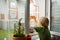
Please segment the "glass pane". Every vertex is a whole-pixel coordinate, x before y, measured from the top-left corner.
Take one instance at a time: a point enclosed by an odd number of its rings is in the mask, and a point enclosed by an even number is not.
[[[51,30],[53,31],[60,32],[60,0],[52,0],[52,11],[51,18],[52,16],[51,21],[51,27],[52,25]]]
[[[14,28],[14,24],[17,23],[20,18],[22,18],[21,24],[22,23],[24,27],[25,21],[25,10],[26,0],[0,0],[0,40],[12,40],[13,32]],[[11,38],[10,39],[10,37],[11,37]]]
[[[38,20],[40,11],[39,10],[39,0],[30,0],[30,27],[35,27],[33,26],[37,25],[38,21],[36,20]],[[30,29],[30,32],[33,32],[33,29]]]
[[[8,13],[7,2],[3,0],[0,0],[0,38],[8,37],[8,23],[9,25],[8,21],[5,21],[8,19],[7,15]],[[6,19],[6,17],[7,17],[7,18]],[[2,38],[2,40],[3,40],[3,39]]]

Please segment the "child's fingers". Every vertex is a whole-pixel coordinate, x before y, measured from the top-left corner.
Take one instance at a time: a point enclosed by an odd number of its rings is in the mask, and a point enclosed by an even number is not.
[[[34,27],[29,27],[32,29],[34,29]]]

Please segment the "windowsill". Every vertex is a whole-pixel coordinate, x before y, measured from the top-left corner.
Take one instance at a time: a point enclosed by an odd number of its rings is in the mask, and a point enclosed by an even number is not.
[[[36,32],[32,33],[30,33],[32,36],[32,40],[39,40],[38,33]],[[60,36],[60,33],[52,31],[50,31],[51,35],[55,35]],[[7,40],[12,38],[2,38],[4,39],[0,38],[3,40]]]
[[[58,32],[50,31],[51,35],[53,35],[60,36],[60,33]]]
[[[35,35],[38,35],[38,33],[36,32],[32,33],[29,34],[33,36]]]
[[[60,33],[58,32],[50,31],[51,35],[53,35],[60,36]],[[38,35],[38,33],[36,32],[32,33],[29,34],[33,36],[35,35]]]

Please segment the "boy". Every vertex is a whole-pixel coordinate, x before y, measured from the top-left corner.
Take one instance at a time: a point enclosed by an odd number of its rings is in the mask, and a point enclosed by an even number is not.
[[[35,26],[34,29],[37,31],[35,32],[39,32],[38,33],[40,40],[51,40],[51,36],[49,31],[48,28],[49,21],[48,18],[44,17],[40,17],[42,18],[39,20],[39,26]]]

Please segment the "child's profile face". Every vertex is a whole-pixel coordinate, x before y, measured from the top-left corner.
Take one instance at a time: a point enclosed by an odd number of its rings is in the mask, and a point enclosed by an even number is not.
[[[48,27],[49,23],[49,22],[48,18],[42,17],[40,20],[40,25]]]
[[[49,24],[50,23],[45,22],[44,26],[45,25],[47,28]]]

